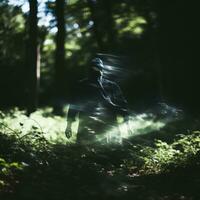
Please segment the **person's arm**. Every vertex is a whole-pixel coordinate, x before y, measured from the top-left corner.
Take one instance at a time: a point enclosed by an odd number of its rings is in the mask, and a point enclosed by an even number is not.
[[[72,126],[73,122],[77,121],[76,120],[77,110],[74,109],[71,103],[69,106],[67,120],[67,126],[65,130],[65,134],[67,138],[70,138],[72,135]]]
[[[72,88],[74,92],[75,90],[75,92],[71,94],[69,106],[67,116],[67,125],[65,130],[65,134],[67,138],[70,138],[72,135],[72,126],[73,122],[77,121],[76,120],[77,113],[79,113],[79,110],[77,109],[78,101],[79,95],[80,97],[79,90],[80,92],[79,86],[79,82],[75,82],[73,85],[72,83],[71,90]]]

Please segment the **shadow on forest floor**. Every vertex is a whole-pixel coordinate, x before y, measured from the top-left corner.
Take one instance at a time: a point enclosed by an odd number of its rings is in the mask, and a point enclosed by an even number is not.
[[[49,144],[45,138],[35,135],[29,135],[21,140],[13,134],[0,133],[0,154],[5,160],[0,160],[0,166],[2,171],[0,174],[1,185],[5,184],[0,191],[0,197],[4,200],[72,200],[93,199],[106,200],[110,199],[161,200],[195,200],[200,199],[199,191],[200,187],[200,132],[196,131],[200,129],[198,120],[188,119],[182,119],[182,120],[171,122],[161,129],[147,134],[139,135],[125,139],[121,145],[116,144],[102,145],[84,145],[72,144],[68,145],[60,144]],[[18,163],[22,169],[16,167]],[[180,138],[179,134],[184,134]],[[161,143],[156,143],[159,139]]]
[[[66,154],[62,153],[55,160],[51,158],[48,165],[38,166],[32,166],[17,177],[19,182],[8,192],[3,194],[2,199],[6,200],[23,199],[29,200],[36,199],[42,200],[46,199],[50,200],[79,199],[134,199],[139,200],[145,199],[149,200],[153,199],[166,200],[199,199],[199,192],[200,178],[199,174],[200,166],[192,166],[181,168],[177,168],[173,171],[160,174],[154,174],[142,175],[132,166],[128,169],[123,169],[121,162],[126,158],[121,155],[114,155],[120,150],[114,150],[108,154],[104,152],[103,154],[93,155],[93,149],[89,154],[85,152],[77,146],[65,150]],[[73,158],[64,158],[68,152],[73,154]],[[55,151],[60,151],[64,147],[57,147]]]

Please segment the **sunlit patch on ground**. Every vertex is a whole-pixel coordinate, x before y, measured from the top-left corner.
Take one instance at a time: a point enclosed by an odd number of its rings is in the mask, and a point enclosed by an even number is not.
[[[180,110],[174,107],[168,105],[164,103],[159,103],[157,106],[143,113],[139,114],[132,113],[127,121],[125,121],[122,119],[118,119],[116,125],[109,129],[103,134],[99,136],[98,137],[98,141],[109,143],[117,143],[121,144],[124,138],[125,139],[126,139],[140,135],[147,134],[154,131],[158,131],[165,126],[170,122],[177,120],[182,118],[183,113],[182,110]]]
[[[52,108],[48,108],[40,110],[39,110],[31,114],[30,118],[26,116],[24,111],[20,111],[17,109],[15,109],[10,113],[4,117],[5,118],[0,119],[2,124],[3,123],[7,125],[3,127],[2,128],[8,131],[8,127],[10,131],[15,131],[15,132],[20,134],[21,137],[26,137],[26,134],[33,134],[37,132],[42,135],[49,141],[54,143],[57,142],[65,143],[68,142],[64,134],[64,131],[66,127],[66,118],[64,117],[54,116],[52,113]]]
[[[101,141],[105,141],[108,143],[122,143],[123,138],[129,139],[127,138],[132,137],[139,135],[146,134],[153,131],[156,131],[165,126],[166,123],[163,121],[154,121],[154,116],[150,114],[144,113],[142,114],[141,114],[129,116],[129,120],[126,121],[121,123],[116,123],[116,125],[114,126],[101,136],[98,137],[98,140]]]
[[[9,129],[20,133],[21,137],[25,137],[27,133],[28,134],[34,134],[34,132],[41,134],[49,141],[55,143],[75,143],[77,138],[77,134],[81,134],[81,123],[79,123],[82,119],[77,115],[76,121],[72,125],[72,137],[69,139],[67,139],[64,132],[66,128],[67,123],[67,119],[64,117],[56,116],[52,114],[52,108],[46,108],[32,113],[30,117],[26,116],[24,111],[20,111],[15,109],[0,119],[2,124],[6,124],[7,128],[2,126],[1,129],[7,129],[9,126]],[[115,125],[110,125],[109,123],[105,123],[106,131],[102,133],[96,134],[96,142],[101,144],[118,143],[122,143],[123,139],[127,139],[133,137],[144,134],[147,134],[154,131],[158,131],[171,121],[177,120],[180,116],[180,111],[173,107],[171,107],[166,104],[160,104],[159,107],[153,108],[146,112],[138,114],[132,113],[126,121],[122,118],[118,117]],[[95,142],[93,141],[88,141],[88,144]]]

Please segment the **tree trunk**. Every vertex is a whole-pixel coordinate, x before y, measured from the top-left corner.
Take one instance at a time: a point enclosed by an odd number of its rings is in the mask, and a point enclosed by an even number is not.
[[[113,2],[110,0],[95,1],[91,0],[87,0],[88,6],[90,10],[91,15],[91,19],[93,22],[93,31],[94,37],[97,43],[98,49],[101,52],[112,52],[115,50],[116,40],[115,22],[113,18],[112,11]]]
[[[37,0],[29,0],[29,9],[30,7],[29,16],[29,41],[28,60],[29,74],[28,72],[29,81],[28,79],[29,84],[28,101],[28,105],[27,114],[29,115],[37,109],[38,103],[38,96],[40,73],[40,63],[38,41],[38,29],[37,24],[38,20],[37,15],[37,8],[38,4]]]
[[[90,10],[91,15],[91,19],[93,22],[93,26],[92,28],[94,37],[96,41],[98,47],[98,51],[103,52],[105,51],[105,46],[103,40],[103,33],[102,35],[100,29],[102,28],[98,26],[100,25],[99,21],[99,18],[97,14],[98,10],[97,11],[95,4],[97,3],[92,0],[87,0],[88,6]],[[102,20],[104,20],[103,18]]]
[[[107,50],[111,52],[112,54],[115,50],[116,42],[116,35],[117,33],[115,29],[115,22],[113,18],[113,10],[112,5],[113,7],[113,2],[110,0],[102,0],[102,9],[104,9],[104,16],[105,20],[103,20],[106,33],[106,44]]]
[[[64,86],[65,80],[64,82],[65,66],[65,39],[66,35],[65,24],[65,20],[64,16],[65,16],[64,12],[65,6],[65,0],[56,0],[56,14],[57,28],[56,43],[55,62],[55,89],[56,101],[54,107],[54,112],[56,113],[60,113],[62,108],[60,107],[63,107],[58,104],[64,95],[65,88]]]

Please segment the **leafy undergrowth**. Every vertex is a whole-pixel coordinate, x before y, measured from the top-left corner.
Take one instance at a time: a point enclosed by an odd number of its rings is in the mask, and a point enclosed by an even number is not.
[[[51,134],[59,134],[60,128],[64,126],[65,119],[51,115],[50,112],[43,112],[39,111],[33,114],[31,118],[37,115],[37,119],[39,119],[39,126],[33,119],[29,126],[25,125],[23,120],[27,120],[24,114],[17,110],[5,113],[1,112],[0,135],[0,199],[7,200],[45,200],[106,199],[114,199],[163,200],[200,199],[199,193],[200,181],[200,131],[197,130],[199,124],[197,120],[190,130],[189,124],[184,121],[173,123],[158,131],[135,137],[125,139],[121,145],[117,144],[79,145],[62,138],[55,143],[50,136],[45,136],[47,128]],[[57,127],[49,129],[50,125]]]

